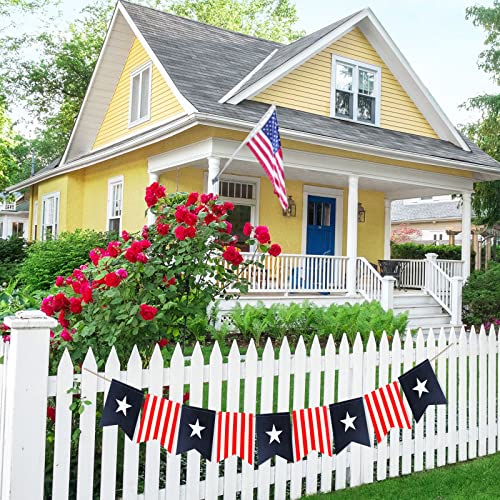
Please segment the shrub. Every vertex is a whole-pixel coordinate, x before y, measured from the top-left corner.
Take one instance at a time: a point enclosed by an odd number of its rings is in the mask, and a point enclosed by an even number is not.
[[[258,345],[264,336],[280,342],[285,335],[294,343],[301,334],[309,344],[316,334],[320,340],[326,340],[331,333],[336,342],[340,342],[342,335],[346,334],[350,342],[353,343],[357,333],[361,334],[364,341],[368,339],[370,332],[374,333],[376,340],[380,340],[384,331],[389,335],[393,335],[395,331],[404,332],[407,326],[408,318],[407,314],[394,315],[393,311],[384,311],[379,302],[339,305],[333,304],[328,307],[319,307],[309,302],[286,305],[277,303],[267,308],[262,302],[255,306],[247,305],[243,307],[239,304],[231,311],[231,319],[235,327],[242,336],[248,340],[252,337]]]
[[[24,239],[16,236],[13,236],[7,239],[0,239],[0,284],[7,283],[14,279],[19,269],[20,265],[26,256],[27,243]]]
[[[428,253],[437,253],[440,259],[461,260],[461,246],[455,245],[439,245],[410,243],[411,242],[403,243],[397,243],[391,242],[391,258],[398,259],[425,259],[425,255]]]
[[[67,232],[60,235],[58,239],[36,242],[28,248],[26,258],[20,267],[19,274],[20,283],[34,290],[49,290],[58,275],[67,275],[84,263],[88,260],[89,251],[96,247],[106,246],[109,237],[104,233],[100,233],[90,230],[78,230],[71,233]]]
[[[491,323],[498,325],[500,324],[500,263],[496,263],[491,261],[488,270],[482,271],[476,271],[471,274],[463,289],[463,319],[466,324],[471,325],[476,325],[484,324],[487,326]]]

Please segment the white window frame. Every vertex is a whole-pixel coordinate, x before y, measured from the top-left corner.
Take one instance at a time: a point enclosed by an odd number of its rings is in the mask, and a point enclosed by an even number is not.
[[[120,233],[122,229],[123,204],[124,192],[124,176],[117,176],[109,179],[108,180],[107,211],[106,224],[106,231],[110,231],[109,225],[111,219],[119,219],[119,226],[118,233]],[[112,207],[113,199],[113,190],[114,186],[121,185],[120,216],[118,217],[113,214],[113,205]]]
[[[151,110],[152,76],[152,64],[150,60],[148,62],[133,70],[130,74],[130,78],[129,109],[129,121],[128,125],[130,129],[131,128],[139,124],[150,120]],[[142,89],[142,74],[148,69],[150,74],[149,83],[148,94],[147,109],[147,113],[144,117],[140,117],[133,121],[132,118],[133,90],[133,83],[134,77],[140,75],[140,83],[137,104],[139,107],[139,111],[138,116],[140,116],[140,108]]]
[[[60,203],[60,192],[54,192],[46,194],[42,198],[41,238],[42,242],[46,240],[46,226],[51,225],[55,227],[52,233],[52,238],[57,239],[59,232],[59,225]],[[52,224],[45,224],[45,204],[48,200],[53,198],[55,200],[54,205],[54,212]]]
[[[359,123],[371,126],[380,126],[381,91],[381,79],[382,67],[373,65],[332,54],[331,98],[330,115],[333,118]],[[353,67],[353,117],[352,119],[344,116],[337,116],[335,111],[336,99],[336,73],[337,63],[345,64]],[[375,119],[374,123],[360,120],[357,119],[358,109],[358,100],[359,90],[358,85],[359,69],[366,69],[375,73],[375,87],[374,91],[375,103]]]
[[[33,211],[32,230],[31,240],[36,240],[38,236],[38,200],[35,200],[33,206]]]

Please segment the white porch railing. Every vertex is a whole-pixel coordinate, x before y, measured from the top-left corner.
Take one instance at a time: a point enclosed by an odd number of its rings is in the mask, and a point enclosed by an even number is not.
[[[313,292],[318,293],[341,292],[346,291],[346,281],[347,257],[337,256],[308,255],[294,254],[282,254],[277,257],[265,256],[262,268],[256,265],[252,265],[241,275],[250,282],[249,293],[272,292],[288,293],[293,292],[309,293]],[[250,259],[253,253],[241,253],[245,259]]]
[[[404,288],[410,288],[421,289],[425,288],[426,278],[425,279],[426,267],[426,259],[390,259],[392,260],[396,260],[402,263],[401,280],[401,286]],[[440,269],[450,277],[463,276],[463,261],[441,259],[437,259],[435,262]]]
[[[394,296],[394,287],[395,279],[391,276],[382,277],[376,269],[363,257],[358,257],[356,264],[356,290],[366,299],[370,301],[374,300],[380,302],[384,310],[388,310],[393,308]]]
[[[15,211],[16,209],[16,202],[8,202],[6,203],[0,203],[0,210],[3,211]]]

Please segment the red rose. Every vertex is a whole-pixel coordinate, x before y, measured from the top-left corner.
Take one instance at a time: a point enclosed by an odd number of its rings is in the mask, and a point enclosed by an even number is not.
[[[214,215],[210,213],[208,213],[204,219],[204,221],[203,221],[205,225],[209,225],[212,222],[217,221],[217,217]]]
[[[4,331],[5,332],[10,330],[10,327],[8,326],[4,323],[0,325],[0,331]]]
[[[58,317],[58,321],[61,326],[65,327],[65,328],[69,326],[69,322],[66,318],[65,320],[65,312],[62,310],[61,310]]]
[[[243,258],[237,248],[233,246],[230,246],[226,248],[227,249],[223,252],[222,256],[225,260],[235,266],[238,266],[243,260]]]
[[[256,233],[256,237],[260,244],[266,244],[270,242],[270,236],[269,232],[259,232],[261,233]]]
[[[191,193],[190,193],[186,202],[186,206],[188,206],[192,205],[198,201],[199,194],[197,192],[193,192]]]
[[[54,297],[50,296],[45,298],[42,301],[41,307],[41,311],[45,313],[48,316],[53,316],[54,312],[53,302],[53,298]]]
[[[227,221],[225,221],[226,227],[226,228],[225,232],[229,234],[233,231],[232,230],[233,226],[231,222]]]
[[[148,258],[143,252],[139,252],[136,257],[138,262],[140,262],[144,264],[148,262]]]
[[[191,212],[188,212],[185,214],[184,221],[187,224],[185,225],[191,226],[195,225],[198,219],[196,215],[197,214],[195,214]]]
[[[187,228],[185,232],[186,236],[186,237],[193,238],[195,237],[197,231],[195,227],[193,226],[191,226]]]
[[[280,255],[282,250],[280,246],[277,244],[272,244],[269,249],[268,252],[270,255],[276,257]]]
[[[167,286],[175,285],[176,283],[176,279],[177,278],[173,277],[167,280],[167,278],[165,275],[163,278],[163,281],[166,285]]]
[[[182,226],[178,225],[174,231],[174,233],[175,237],[179,240],[185,240],[187,235],[186,232],[186,228]]]
[[[263,232],[269,232],[269,230],[267,226],[259,226],[255,227],[255,233],[256,235]]]
[[[151,247],[151,243],[148,239],[144,239],[138,242],[140,244],[141,250],[147,249],[147,248]]]
[[[252,233],[253,227],[251,223],[248,222],[244,224],[243,230],[243,234],[248,237],[250,237],[251,233]]]
[[[163,338],[158,341],[158,346],[161,348],[165,347],[169,343],[167,339],[165,338]]]
[[[121,233],[122,240],[123,239],[126,243],[130,238],[130,236],[128,232],[124,230]]]
[[[211,199],[211,195],[209,194],[204,194],[206,193],[202,194],[201,194],[200,198],[200,202],[204,204],[208,203]]]
[[[82,299],[84,303],[89,303],[93,302],[92,292],[92,288],[90,287],[88,283],[84,283],[83,285],[82,283],[82,289],[81,291],[82,295]]]
[[[55,423],[56,411],[55,407],[49,406],[47,408],[47,418],[53,422],[54,423]]]
[[[223,205],[225,210],[227,211],[231,211],[234,210],[234,204],[231,202],[226,201]]]
[[[121,243],[117,242],[110,242],[107,247],[107,248],[106,252],[107,256],[115,258],[119,255],[121,251],[119,247]]]
[[[73,339],[72,335],[71,334],[67,329],[65,326],[62,331],[60,335],[62,339],[68,342],[72,341]]]
[[[165,187],[160,185],[158,182],[154,182],[146,188],[146,192],[145,199],[148,207],[155,205],[158,201],[158,199],[166,196]]]
[[[101,249],[97,248],[95,248],[89,252],[89,256],[94,266],[97,266],[100,259],[102,255],[101,253]]]
[[[121,268],[116,271],[116,272],[118,276],[122,279],[124,279],[128,277],[128,273],[125,269]]]
[[[147,225],[144,225],[142,229],[141,234],[144,239],[147,239],[149,236],[149,229]]]
[[[4,343],[10,342],[11,338],[10,335],[4,335],[2,338]]]
[[[111,288],[116,287],[120,284],[121,280],[119,276],[114,272],[112,273],[108,273],[104,278],[105,285]]]
[[[70,298],[70,311],[74,314],[80,314],[82,311],[82,300],[78,298]]]
[[[63,276],[57,276],[57,277],[55,281],[55,285],[58,287],[63,286],[64,282],[65,281]]]
[[[132,248],[128,248],[125,253],[125,257],[129,262],[133,263],[137,262],[137,252],[135,252]]]
[[[141,304],[140,307],[140,314],[143,319],[147,321],[153,320],[155,317],[157,313],[158,309],[152,306],[145,304]]]
[[[58,312],[69,307],[69,301],[67,297],[62,293],[59,293],[54,296],[52,304],[53,304],[53,306],[54,312]]]
[[[71,284],[73,291],[77,294],[81,293],[81,283],[77,281],[73,281]]]
[[[181,205],[176,208],[175,215],[176,221],[180,223],[183,222],[184,222],[185,217],[188,212],[188,209],[183,205]]]
[[[157,226],[157,230],[158,234],[163,235],[169,234],[168,233],[170,228],[169,224],[158,223]]]
[[[190,397],[190,393],[191,392],[187,391],[183,394],[183,402],[184,404],[189,401]]]
[[[138,253],[143,250],[142,243],[139,241],[134,241],[131,246],[130,248],[134,253]]]

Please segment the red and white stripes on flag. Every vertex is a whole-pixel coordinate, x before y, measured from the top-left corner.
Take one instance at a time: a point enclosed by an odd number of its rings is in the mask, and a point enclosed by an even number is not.
[[[137,443],[153,440],[159,440],[162,446],[170,453],[172,453],[174,438],[178,427],[181,404],[153,395],[147,394],[142,409],[142,415],[138,434]]]
[[[398,381],[393,382],[364,395],[365,401],[376,436],[378,444],[385,437],[390,429],[395,427],[402,428],[411,429],[410,421],[402,398],[400,385]]]
[[[250,464],[253,464],[254,448],[254,415],[250,413],[226,412],[218,412],[216,418],[217,439],[216,459],[217,463],[231,456],[235,455],[246,461]]]
[[[283,210],[288,208],[288,200],[286,192],[284,173],[283,156],[278,126],[276,110],[271,108],[271,113],[268,119],[267,114],[262,118],[263,124],[257,127],[250,135],[247,140],[247,145],[263,168],[273,187],[275,193],[278,197]]]
[[[314,450],[332,457],[332,431],[328,406],[296,410],[292,412],[293,435],[295,461],[299,461],[309,453]]]

